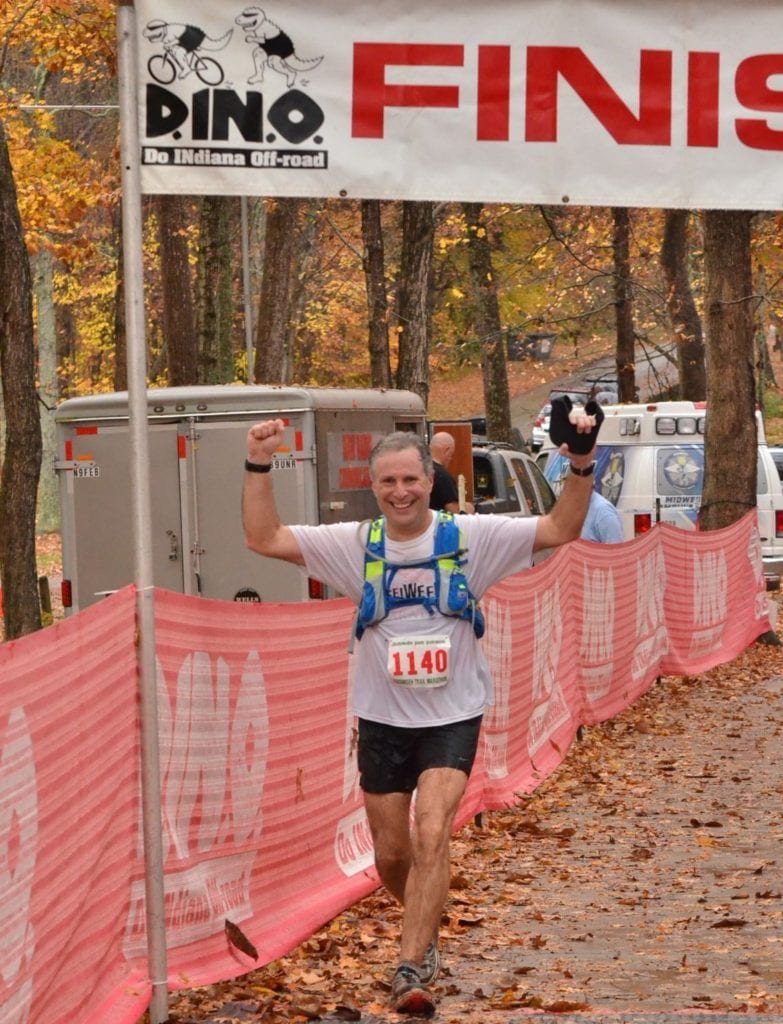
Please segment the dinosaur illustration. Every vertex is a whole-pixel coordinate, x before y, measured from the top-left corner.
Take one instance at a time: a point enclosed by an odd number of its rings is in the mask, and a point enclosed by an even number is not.
[[[296,83],[298,73],[313,69],[321,63],[323,56],[304,61],[296,55],[293,41],[280,27],[266,17],[265,11],[255,5],[245,8],[235,21],[245,32],[245,41],[255,44],[252,52],[255,70],[255,74],[247,80],[249,84],[253,84],[263,82],[266,68],[270,68],[285,77],[288,88],[292,88]]]

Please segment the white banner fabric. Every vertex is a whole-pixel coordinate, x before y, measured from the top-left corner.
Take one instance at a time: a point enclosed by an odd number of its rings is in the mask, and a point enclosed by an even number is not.
[[[326,2],[300,0],[244,6],[241,0],[136,0],[142,179],[143,192],[774,210],[783,206],[783,9],[777,0],[657,0],[653,5],[626,0],[489,0],[484,4],[455,0],[448,5],[396,0]]]

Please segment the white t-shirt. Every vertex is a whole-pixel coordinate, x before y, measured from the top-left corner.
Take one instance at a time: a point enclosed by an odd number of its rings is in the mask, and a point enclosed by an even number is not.
[[[470,622],[437,612],[432,614],[421,604],[392,608],[384,620],[366,629],[361,640],[357,641],[352,659],[352,693],[354,714],[369,720],[404,727],[434,726],[465,720],[481,714],[492,701],[492,682],[489,669]],[[468,548],[464,569],[471,592],[478,600],[493,583],[531,565],[536,526],[536,518],[474,515],[458,517]],[[306,572],[359,605],[364,581],[364,546],[369,525],[355,522],[316,526],[291,526],[306,562]],[[387,667],[389,640],[396,637],[425,637],[446,634],[450,643],[449,659],[450,677],[446,685],[435,687],[410,687],[393,682]],[[385,558],[390,564],[428,560],[433,554],[435,513],[428,531],[412,541],[396,542],[385,537]],[[398,570],[393,583],[407,593],[434,585],[434,569],[429,566]]]

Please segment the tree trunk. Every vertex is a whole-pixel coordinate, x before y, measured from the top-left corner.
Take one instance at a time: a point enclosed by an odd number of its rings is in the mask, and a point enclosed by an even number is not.
[[[660,259],[667,288],[666,300],[677,344],[679,376],[679,392],[682,399],[701,401],[706,398],[706,366],[701,319],[696,308],[690,284],[688,261],[689,255],[688,236],[689,210],[666,210]]]
[[[196,384],[198,380],[197,349],[197,338],[192,278],[185,227],[188,217],[185,197],[172,195],[160,195],[157,202],[163,313],[162,317],[164,341],[167,354],[168,382],[170,386]]]
[[[398,363],[396,377],[397,387],[413,391],[427,404],[429,388],[429,374],[428,369],[432,287],[432,259],[435,221],[433,204],[425,201],[403,201],[403,206],[400,269],[397,293],[397,318],[400,329]]]
[[[42,432],[42,461],[38,492],[37,515],[37,531],[42,534],[60,530],[58,481],[55,469],[56,453],[56,435],[54,413],[59,394],[56,349],[57,343],[54,304],[53,261],[51,251],[42,248],[36,256],[35,288],[37,307],[38,341],[38,370],[40,394],[43,405]]]
[[[284,369],[284,382],[289,384],[293,381],[304,382],[304,378],[300,374],[300,360],[299,356],[300,344],[305,353],[304,362],[310,367],[312,358],[312,347],[303,327],[304,314],[309,295],[307,285],[310,269],[316,249],[316,243],[320,222],[319,214],[320,204],[312,199],[302,202],[303,212],[300,216],[296,249],[292,257],[289,306],[290,313],[286,341],[286,350],[288,354]]]
[[[368,307],[368,341],[372,387],[387,388],[391,386],[391,374],[388,329],[388,299],[385,275],[384,245],[381,222],[381,206],[379,200],[363,200],[361,206],[362,237],[364,245],[363,268],[365,276]]]
[[[5,637],[12,640],[42,627],[37,582],[35,535],[36,498],[41,460],[41,434],[36,384],[31,271],[18,210],[16,189],[9,157],[4,127],[0,120],[0,367],[6,419],[6,442],[0,482],[0,574],[4,595]]]
[[[255,379],[258,384],[279,384],[284,382],[288,357],[286,345],[290,311],[292,265],[298,236],[298,217],[301,201],[293,198],[276,199],[269,205],[266,222],[264,261],[256,332]]]
[[[199,258],[199,307],[198,311],[199,329],[200,366],[199,381],[206,384],[227,383],[235,378],[232,349],[233,317],[234,311],[232,269],[232,223],[235,213],[236,200],[232,197],[216,196],[205,196],[202,201],[200,231]]]
[[[244,358],[240,365],[239,377],[250,383],[254,382],[256,320],[255,297],[262,276],[267,212],[265,199],[259,198],[244,197],[244,225],[245,237],[241,241],[243,263],[242,267],[243,347]]]
[[[619,402],[632,402],[636,400],[635,330],[634,332],[630,256],[630,220],[628,208],[612,208],[613,235],[614,284],[616,327],[616,359]]]
[[[468,249],[473,298],[474,324],[480,342],[487,435],[490,440],[511,443],[510,399],[508,385],[506,353],[501,323],[496,283],[493,270],[490,244],[486,226],[482,223],[483,203],[464,203],[463,210],[468,229]]]
[[[705,436],[705,476],[700,517],[701,528],[709,531],[731,525],[756,505],[756,482],[757,476],[754,371],[753,298],[750,240],[751,214],[744,211],[709,211],[704,214],[705,238],[705,303],[707,350],[707,391],[708,415]]]
[[[57,322],[57,338],[58,366],[63,366],[76,360],[78,331],[75,320],[73,309],[69,306],[58,304],[55,309],[55,314]],[[61,395],[67,395],[70,383],[67,373],[61,375],[60,384]]]

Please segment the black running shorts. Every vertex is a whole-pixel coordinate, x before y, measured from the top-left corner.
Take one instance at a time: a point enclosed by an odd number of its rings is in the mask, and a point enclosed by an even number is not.
[[[419,774],[430,768],[448,767],[460,770],[469,776],[476,756],[482,715],[469,720],[433,727],[405,728],[359,719],[358,765],[360,772],[360,785],[365,792],[379,794],[398,792],[411,793],[416,787]]]

